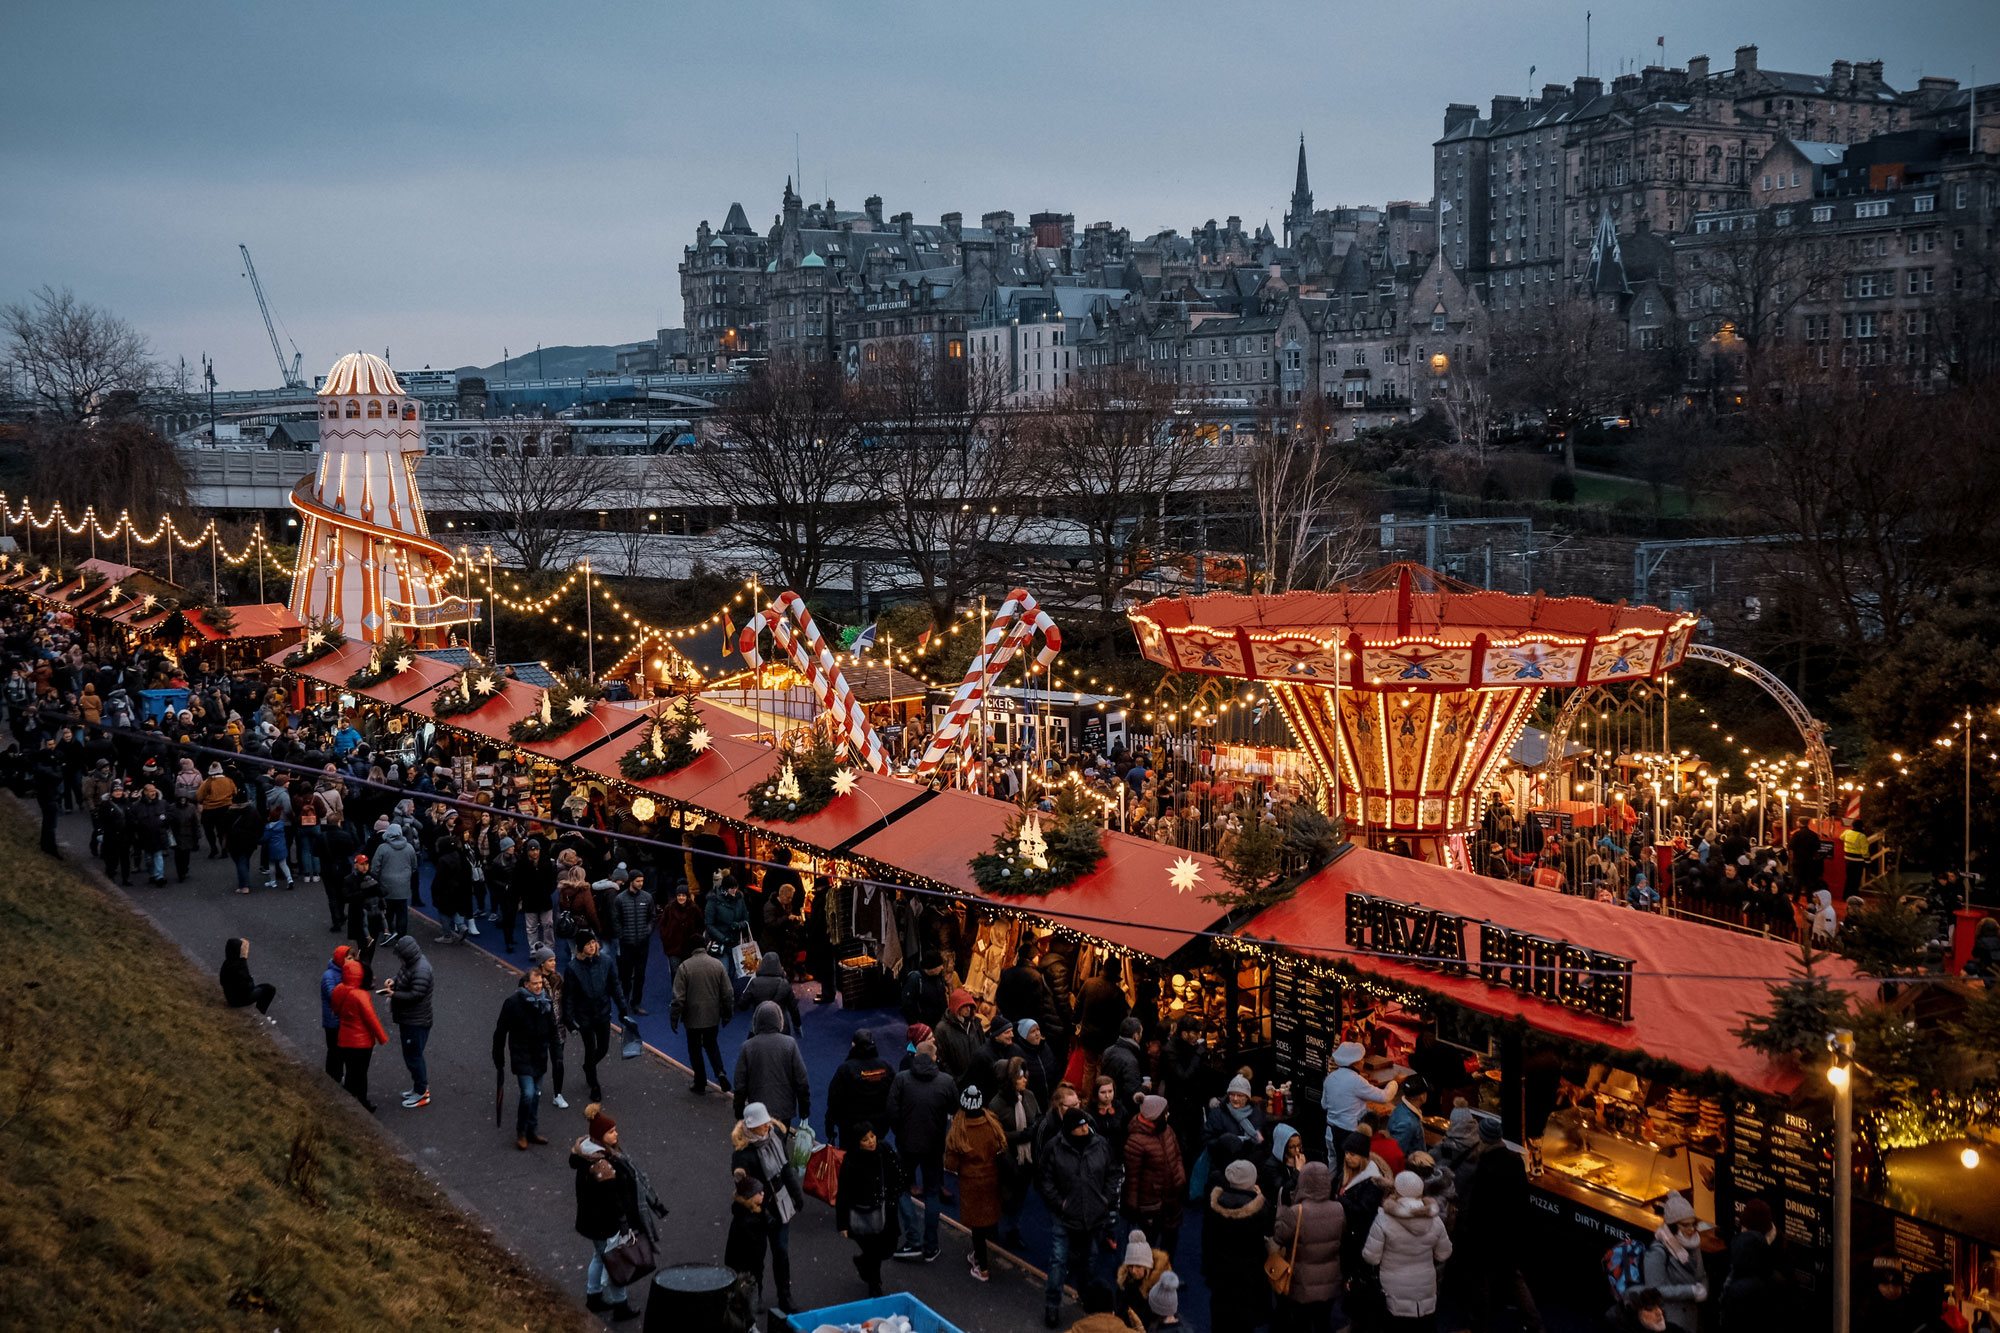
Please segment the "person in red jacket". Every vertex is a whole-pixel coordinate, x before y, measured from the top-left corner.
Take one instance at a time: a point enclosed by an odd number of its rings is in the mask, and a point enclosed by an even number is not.
[[[332,989],[330,1001],[339,1024],[337,1043],[341,1058],[343,1086],[372,1114],[377,1108],[368,1095],[368,1070],[373,1047],[387,1043],[386,1033],[373,1007],[372,997],[363,985],[363,965],[350,957],[342,966],[343,982]]]

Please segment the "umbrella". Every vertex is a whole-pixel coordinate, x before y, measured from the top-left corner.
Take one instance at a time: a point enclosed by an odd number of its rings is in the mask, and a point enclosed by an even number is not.
[[[502,1125],[502,1116],[504,1104],[504,1092],[505,1074],[504,1067],[496,1067],[495,1113],[496,1127]]]

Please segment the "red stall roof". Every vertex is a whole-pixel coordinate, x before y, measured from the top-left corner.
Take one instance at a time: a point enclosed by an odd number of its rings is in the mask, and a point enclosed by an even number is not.
[[[404,706],[412,712],[437,721],[441,725],[489,737],[498,744],[512,744],[508,737],[508,729],[512,723],[538,710],[543,691],[518,680],[503,680],[502,689],[485,704],[470,712],[437,719],[433,710],[436,691],[424,693]]]
[[[714,799],[720,800],[732,782],[739,792],[777,768],[777,757],[765,746],[720,735],[692,763],[670,775],[634,782],[622,776],[618,761],[644,733],[636,729],[630,735],[630,743],[616,740],[589,753],[578,762],[579,768],[627,784],[662,798],[694,805],[706,804],[699,799],[706,789],[716,788]]]
[[[372,653],[372,646],[364,642],[349,640],[331,652],[300,666],[289,668],[298,674],[323,684],[343,688],[348,677],[367,663]],[[271,665],[284,666],[284,660],[295,648],[286,648],[267,656],[264,660]],[[140,622],[141,627],[150,622]]]
[[[645,715],[637,709],[622,707],[601,700],[594,703],[590,712],[569,731],[550,741],[524,743],[519,748],[558,762],[573,762],[580,753],[593,747],[621,753],[641,734],[637,729],[645,720]],[[629,732],[631,738],[622,742],[614,738]]]
[[[725,793],[720,786],[704,795],[711,798],[703,803],[729,818],[831,850],[916,802],[928,790],[914,783],[858,770],[856,789],[847,796],[838,796],[823,810],[807,818],[791,822],[761,820],[750,816],[743,795],[755,779],[742,781],[733,792]]]
[[[456,675],[456,668],[446,662],[412,653],[412,668],[355,693],[378,702],[404,707],[418,697],[426,695]],[[347,667],[348,675],[357,668]],[[332,661],[330,656],[321,661]],[[368,659],[364,653],[361,662]]]
[[[1742,1046],[1729,1030],[1741,1026],[1743,1011],[1766,1012],[1770,1002],[1765,978],[1782,980],[1792,975],[1798,950],[1784,943],[1509,883],[1356,847],[1303,885],[1295,897],[1262,912],[1238,932],[1301,955],[1334,959],[1359,970],[1429,990],[1470,1008],[1500,1018],[1520,1017],[1533,1027],[1562,1037],[1646,1054],[1696,1072],[1709,1068],[1755,1090],[1784,1095],[1800,1082],[1798,1073]],[[1356,955],[1346,946],[1346,894],[1360,892],[1527,932],[1634,960],[1630,1023],[1611,1021],[1481,981],[1475,975],[1453,976],[1378,954]],[[1823,971],[1833,980],[1853,980],[1852,968],[1831,959]],[[1468,929],[1467,958],[1476,959],[1479,950]]]
[[[1224,910],[1203,897],[1226,886],[1212,858],[1108,830],[1103,836],[1106,856],[1094,873],[1047,896],[1000,897],[980,892],[968,865],[973,856],[987,851],[1018,809],[1013,804],[952,788],[907,812],[887,829],[856,844],[855,853],[1029,912],[1041,913],[1077,931],[1163,958],[1224,916]],[[1172,865],[1182,857],[1190,857],[1200,870],[1201,882],[1185,893],[1176,892],[1168,882]]]

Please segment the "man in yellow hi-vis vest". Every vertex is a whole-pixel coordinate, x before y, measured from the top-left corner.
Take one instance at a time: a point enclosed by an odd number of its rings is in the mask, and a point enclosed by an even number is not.
[[[1840,837],[1845,860],[1845,894],[1850,897],[1859,891],[1865,868],[1871,856],[1870,840],[1867,834],[1859,828],[1858,822],[1850,821]]]

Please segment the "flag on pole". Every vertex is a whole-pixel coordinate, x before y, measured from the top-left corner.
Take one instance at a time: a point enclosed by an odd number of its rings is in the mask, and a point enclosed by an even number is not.
[[[723,617],[724,641],[722,647],[722,656],[726,657],[736,650],[738,634],[737,629],[729,612],[725,609]]]
[[[917,640],[917,646],[920,652],[924,650],[932,633],[932,629],[926,628],[919,636]]]
[[[872,623],[857,635],[850,646],[850,650],[857,654],[870,649],[874,646],[877,634],[878,623]]]

